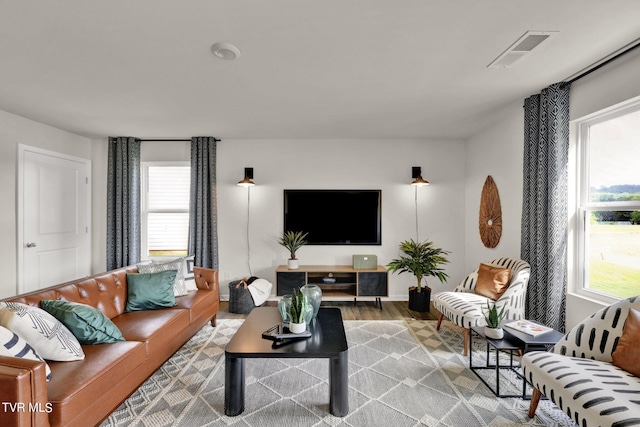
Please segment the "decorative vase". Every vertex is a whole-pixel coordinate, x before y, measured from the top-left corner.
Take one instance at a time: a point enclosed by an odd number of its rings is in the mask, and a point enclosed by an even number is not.
[[[313,306],[309,303],[307,302],[305,309],[304,320],[305,318],[305,324],[308,325],[310,324],[314,317],[313,314]]]
[[[290,321],[290,308],[291,304],[292,296],[291,294],[285,294],[278,303],[278,309],[281,315],[283,324],[284,323],[286,323]]]
[[[302,293],[306,296],[308,302],[313,308],[313,313],[312,317],[316,319],[321,304],[322,298],[322,291],[320,287],[316,285],[312,284],[306,284],[300,288]]]
[[[295,270],[299,268],[299,263],[297,258],[291,259],[292,258],[288,259],[288,269],[293,270]]]
[[[487,338],[499,340],[503,338],[504,334],[504,332],[502,328],[491,328],[485,325],[484,330],[485,335]]]
[[[289,325],[289,331],[292,333],[301,333],[305,332],[307,325],[306,323],[296,323],[290,322]]]

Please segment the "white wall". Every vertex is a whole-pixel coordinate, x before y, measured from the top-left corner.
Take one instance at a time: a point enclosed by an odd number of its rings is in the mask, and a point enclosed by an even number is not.
[[[106,271],[106,208],[107,170],[108,148],[107,139],[97,139],[91,141],[92,153],[92,256],[92,274]]]
[[[286,263],[287,253],[276,241],[283,228],[283,189],[382,189],[382,246],[305,246],[297,254],[303,264],[351,264],[352,254],[375,254],[382,266],[398,255],[399,241],[415,237],[415,187],[410,186],[412,166],[421,166],[424,178],[431,182],[430,186],[420,188],[418,196],[420,239],[430,238],[439,246],[452,252],[447,270],[452,280],[444,285],[432,278],[428,282],[435,292],[453,287],[464,275],[464,203],[464,142],[459,140],[224,140],[218,144],[217,155],[219,262],[222,295],[228,295],[228,282],[252,274],[265,278],[275,284],[275,270],[278,265]],[[94,271],[104,271],[105,224],[106,140],[97,140],[93,142],[94,184]],[[190,160],[190,146],[189,142],[142,142],[141,161]],[[407,286],[413,285],[413,277],[406,275],[390,275],[390,294],[392,298],[407,299]],[[253,167],[256,185],[247,194],[247,189],[236,185],[243,177],[245,167]],[[247,247],[247,200],[251,196],[249,229],[250,271]]]
[[[419,188],[420,239],[430,238],[439,246],[452,252],[448,273],[456,284],[464,273],[464,143],[458,140],[379,140],[223,140],[218,146],[217,178],[218,182],[218,222],[222,292],[228,294],[227,282],[249,275],[246,233],[248,196],[250,196],[250,261],[252,273],[275,283],[275,267],[286,262],[288,254],[276,241],[283,228],[283,189],[382,189],[382,246],[305,246],[296,253],[302,264],[351,264],[351,254],[375,254],[382,266],[398,255],[399,241],[415,237],[415,218],[414,189],[411,185],[411,166],[421,166],[424,178],[430,181],[431,186]],[[413,283],[412,276],[405,275],[390,275],[390,297],[400,299],[407,299],[407,287]],[[243,177],[244,167],[253,167],[255,185],[247,195],[247,189],[236,185]],[[431,278],[428,283],[436,291],[451,287]]]
[[[4,273],[0,283],[0,298],[16,295],[17,289],[17,250],[16,243],[17,231],[16,227],[17,199],[16,191],[17,169],[17,144],[23,144],[46,149],[86,159],[91,159],[91,147],[89,139],[54,128],[4,111],[0,111],[0,198],[3,202],[3,206],[0,210],[0,270]]]
[[[570,95],[570,117],[572,121],[582,118],[596,112],[640,96],[640,78],[638,78],[640,67],[640,49],[630,53],[582,79],[572,84]],[[576,294],[574,291],[576,286],[576,275],[570,257],[568,283],[566,328],[568,330],[605,305]],[[570,222],[575,221],[573,212],[570,208]],[[575,167],[572,167],[571,171],[575,172]],[[575,144],[574,138],[571,144]]]
[[[467,141],[466,150],[465,185],[466,189],[465,244],[465,269],[470,272],[477,268],[480,262],[486,262],[499,257],[520,258],[523,173],[523,150],[524,120],[522,102],[517,102],[503,109],[497,116],[501,118],[488,128],[475,135]],[[481,194],[484,183],[488,175],[491,175],[498,188],[501,203],[503,228],[501,240],[496,248],[491,249],[484,246],[480,237],[478,220]]]

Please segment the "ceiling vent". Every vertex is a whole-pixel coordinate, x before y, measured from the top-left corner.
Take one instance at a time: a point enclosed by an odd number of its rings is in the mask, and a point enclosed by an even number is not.
[[[530,53],[543,42],[552,36],[558,33],[558,31],[528,31],[515,42],[506,50],[487,66],[489,68],[506,68],[514,66],[514,64]]]

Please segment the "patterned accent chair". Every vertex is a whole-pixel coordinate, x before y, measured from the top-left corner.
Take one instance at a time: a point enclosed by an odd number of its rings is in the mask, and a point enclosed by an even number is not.
[[[440,313],[437,325],[438,331],[445,316],[458,326],[464,328],[464,356],[468,355],[470,336],[470,326],[482,326],[486,324],[484,316],[488,302],[493,304],[493,300],[474,292],[477,281],[478,273],[477,269],[463,280],[453,291],[441,292],[434,295],[433,302],[434,306]],[[494,266],[511,269],[511,279],[508,288],[500,298],[494,302],[499,311],[505,306],[505,322],[509,320],[518,320],[524,318],[525,310],[525,299],[530,273],[530,266],[526,261],[510,258],[498,258],[487,264]]]
[[[525,354],[521,360],[524,376],[534,388],[528,415],[533,418],[540,399],[543,394],[582,427],[593,426],[623,426],[640,425],[640,378],[612,364],[612,355],[619,341],[630,308],[640,309],[640,296],[622,300],[600,310],[576,326],[548,352],[535,351]]]

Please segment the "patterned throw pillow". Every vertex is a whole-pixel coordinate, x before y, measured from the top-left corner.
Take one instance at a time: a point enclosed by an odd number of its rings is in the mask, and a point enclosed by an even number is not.
[[[28,343],[10,330],[0,326],[0,355],[5,356],[22,358],[32,360],[44,361]],[[45,361],[46,373],[46,380],[50,382],[51,376],[51,371],[49,366]]]
[[[0,302],[0,325],[10,330],[28,342],[43,359],[55,361],[64,361],[83,360],[85,356],[80,344],[73,334],[60,322],[47,312],[37,307],[15,302]]]
[[[197,290],[193,269],[195,256],[192,255],[173,259],[154,260],[141,263],[137,265],[140,273],[145,273],[161,271],[158,267],[150,267],[151,264],[158,266],[161,266],[166,269],[177,269],[178,273],[176,277],[176,282],[174,296],[181,296],[186,295],[188,291],[193,291]],[[182,263],[181,271],[177,264],[178,262]]]
[[[137,264],[138,271],[143,274],[156,273],[164,271],[175,270],[177,271],[173,288],[174,292],[174,296],[182,296],[187,294],[187,290],[185,286],[183,269],[184,267],[184,262],[179,258],[172,260],[161,260],[163,261],[156,260],[151,263],[143,263]]]
[[[185,287],[187,291],[193,291],[198,289],[195,283],[195,278],[193,269],[194,265],[194,258],[193,254],[192,256],[187,256],[180,259],[184,262],[183,268]]]

